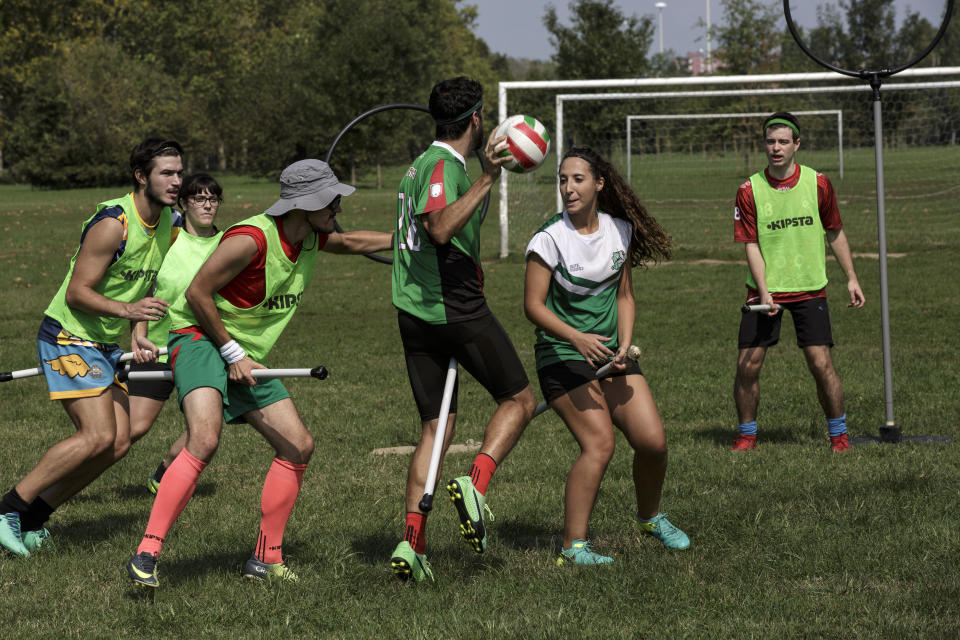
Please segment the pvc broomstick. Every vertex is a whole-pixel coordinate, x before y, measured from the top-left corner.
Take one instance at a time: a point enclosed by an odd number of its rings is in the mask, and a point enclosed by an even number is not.
[[[772,310],[779,310],[781,307],[777,304],[772,305],[764,304],[744,304],[741,308],[742,313],[749,313],[768,312]]]
[[[452,356],[449,361],[436,432],[434,438],[429,467],[423,495],[418,506],[425,513],[431,511],[433,496],[436,487],[436,483],[449,415],[449,410],[457,375],[457,361]]]
[[[43,370],[41,366],[36,368],[7,372],[0,372],[0,382],[4,382],[19,379],[35,376],[43,375]],[[133,360],[133,352],[126,352],[121,355],[119,362],[125,363]],[[167,354],[167,348],[163,347],[158,350],[158,355],[162,356]]]
[[[634,362],[638,360],[642,353],[641,349],[635,345],[631,345],[626,352],[626,358]],[[612,360],[596,370],[596,378],[599,379],[606,377],[613,368],[614,361]],[[541,402],[535,409],[533,416],[534,418],[548,410],[549,406],[547,402]]]
[[[305,378],[309,377],[321,380],[328,378],[328,371],[322,364],[312,368],[268,368],[251,370],[251,375],[256,379],[295,378]],[[137,380],[146,381],[173,380],[173,371],[134,371],[124,370],[119,377],[123,380]]]

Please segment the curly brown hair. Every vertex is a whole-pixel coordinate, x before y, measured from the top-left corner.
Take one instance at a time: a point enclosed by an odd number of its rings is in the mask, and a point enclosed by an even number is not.
[[[633,190],[614,167],[595,151],[586,147],[574,147],[565,153],[563,160],[572,157],[580,158],[588,164],[595,180],[603,177],[605,187],[598,193],[598,209],[616,218],[626,219],[632,226],[632,236],[630,246],[630,267],[645,266],[647,262],[657,263],[661,260],[669,260],[672,254],[672,240],[659,223],[650,215]]]

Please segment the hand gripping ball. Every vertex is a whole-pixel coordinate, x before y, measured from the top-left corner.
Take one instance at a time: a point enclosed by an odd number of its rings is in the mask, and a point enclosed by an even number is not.
[[[514,159],[504,164],[503,168],[516,173],[523,173],[533,171],[542,165],[550,149],[550,138],[545,126],[532,116],[520,115],[515,115],[509,117],[498,126],[495,137],[507,136],[507,148],[499,152],[499,156],[513,155]]]

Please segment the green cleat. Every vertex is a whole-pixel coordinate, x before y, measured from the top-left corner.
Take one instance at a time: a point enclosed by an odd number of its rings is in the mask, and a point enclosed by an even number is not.
[[[411,577],[417,582],[422,582],[425,578],[429,577],[431,581],[435,580],[430,566],[425,555],[416,553],[408,541],[401,541],[393,552],[391,559],[391,565],[396,576],[403,581],[408,581]]]
[[[157,588],[159,584],[157,573],[158,556],[147,552],[142,552],[133,555],[126,565],[126,571],[131,580],[138,586],[153,588]]]
[[[32,553],[44,549],[50,549],[53,545],[52,538],[49,530],[45,528],[37,530],[24,532],[22,536],[24,546]]]
[[[151,494],[156,495],[160,485],[160,481],[153,476],[151,476],[147,482],[147,489]]]
[[[264,563],[252,555],[245,565],[242,574],[243,577],[248,579],[265,581],[272,581],[276,580],[288,582],[298,582],[299,578],[284,562],[274,563]]]
[[[12,512],[10,513],[0,514],[0,545],[19,557],[30,558],[30,553],[24,544],[21,534],[20,523],[20,516],[18,512]]]
[[[448,483],[446,487],[457,510],[461,524],[461,534],[478,554],[482,554],[486,548],[486,536],[483,513],[484,509],[492,522],[494,519],[493,514],[486,504],[485,497],[476,490],[469,476],[461,476]]]
[[[573,540],[570,549],[562,549],[556,563],[557,566],[562,566],[566,564],[587,565],[596,565],[613,563],[613,558],[601,555],[592,549],[589,541],[583,540]]]
[[[690,545],[690,541],[687,535],[668,521],[665,513],[658,513],[655,517],[649,520],[638,519],[638,527],[644,532],[658,539],[662,544],[668,548],[678,550],[687,549]]]

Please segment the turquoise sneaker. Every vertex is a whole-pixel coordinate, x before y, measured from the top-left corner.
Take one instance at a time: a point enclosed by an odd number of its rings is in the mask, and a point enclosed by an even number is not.
[[[20,522],[20,517],[18,512],[13,512],[0,515],[0,545],[19,557],[30,558],[30,552],[25,546],[21,535]]]
[[[264,563],[253,555],[246,563],[242,573],[243,577],[248,579],[272,581],[277,580],[288,582],[298,582],[299,578],[285,563]]]
[[[592,549],[589,541],[583,540],[573,540],[570,549],[562,549],[556,563],[557,566],[562,566],[566,564],[585,565],[596,565],[613,563],[613,558],[599,554]]]
[[[157,588],[159,584],[157,573],[157,569],[158,559],[156,555],[146,552],[133,555],[126,565],[126,571],[131,580],[138,586],[153,588]]]
[[[398,544],[391,557],[391,565],[396,576],[403,581],[408,581],[411,577],[417,582],[423,582],[428,576],[431,581],[435,581],[431,568],[425,555],[416,553],[408,541],[403,540]]]
[[[638,519],[638,527],[644,532],[658,539],[662,544],[668,548],[678,550],[687,549],[690,545],[690,541],[687,535],[669,522],[665,513],[658,513],[655,517],[649,520]]]
[[[446,487],[457,510],[461,524],[461,534],[478,554],[482,554],[486,548],[486,536],[483,513],[485,510],[491,521],[495,518],[486,503],[485,497],[476,490],[469,476],[461,476],[448,483]]]
[[[53,544],[50,531],[44,527],[39,530],[23,532],[22,537],[23,543],[29,552],[33,553],[39,550],[52,548]]]

